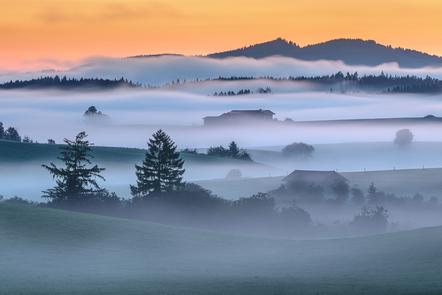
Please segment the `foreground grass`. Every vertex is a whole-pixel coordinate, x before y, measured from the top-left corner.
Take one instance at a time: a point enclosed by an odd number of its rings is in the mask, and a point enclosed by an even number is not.
[[[440,275],[442,268],[442,228],[431,228],[407,232],[361,238],[332,240],[296,241],[234,236],[141,222],[47,209],[0,204],[0,294],[238,294],[440,294],[442,290]]]

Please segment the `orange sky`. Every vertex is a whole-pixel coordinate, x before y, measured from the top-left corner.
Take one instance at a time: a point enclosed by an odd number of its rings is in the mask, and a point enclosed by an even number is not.
[[[90,56],[123,56],[147,53],[171,52],[189,54],[201,54],[229,49],[280,37],[292,40],[303,45],[340,37],[357,37],[376,40],[381,43],[411,48],[442,55],[442,0],[334,0],[216,0],[26,0],[2,0],[0,4],[0,69],[26,69],[48,66],[69,66],[64,61],[74,61]]]

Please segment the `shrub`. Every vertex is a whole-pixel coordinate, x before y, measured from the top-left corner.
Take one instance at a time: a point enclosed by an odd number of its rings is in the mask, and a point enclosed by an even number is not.
[[[408,129],[402,129],[398,131],[397,130],[396,136],[394,140],[394,143],[400,147],[402,147],[410,145],[412,143],[414,136],[412,132]]]
[[[314,146],[310,145],[301,142],[299,143],[293,143],[283,148],[282,151],[283,156],[288,157],[299,157],[306,158],[311,157],[314,151]]]
[[[351,224],[360,230],[373,233],[382,232],[386,230],[388,223],[388,212],[385,208],[381,206],[377,206],[376,208],[363,207],[360,213],[355,216]]]

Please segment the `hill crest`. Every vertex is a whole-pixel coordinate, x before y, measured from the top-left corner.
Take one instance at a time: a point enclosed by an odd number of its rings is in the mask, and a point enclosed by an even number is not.
[[[401,67],[412,68],[438,66],[442,66],[442,57],[410,49],[406,49],[399,47],[393,47],[389,45],[384,45],[372,40],[341,38],[301,47],[295,43],[282,38],[278,38],[273,40],[227,51],[210,54],[206,57],[217,58],[240,57],[240,56],[259,59],[274,56],[281,56],[294,58],[307,61],[326,60],[339,60],[350,65],[363,65],[374,66],[386,63],[398,63]]]

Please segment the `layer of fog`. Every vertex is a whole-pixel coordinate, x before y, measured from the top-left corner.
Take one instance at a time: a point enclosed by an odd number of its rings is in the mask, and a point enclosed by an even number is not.
[[[79,62],[77,66],[69,70],[59,72],[47,71],[4,73],[0,75],[0,81],[7,81],[13,79],[27,79],[44,75],[66,75],[70,77],[99,77],[112,79],[124,77],[134,81],[152,85],[161,85],[176,80],[189,80],[236,76],[266,76],[283,77],[305,75],[310,76],[332,74],[338,71],[347,72],[358,72],[362,74],[379,74],[383,72],[394,75],[410,75],[424,76],[428,75],[438,78],[442,78],[442,68],[433,68],[409,69],[401,68],[395,63],[384,64],[375,67],[363,66],[350,66],[338,61],[304,61],[283,57],[271,57],[263,59],[256,59],[240,57],[224,59],[214,59],[202,57],[168,56],[160,56],[161,57],[139,58],[92,58]]]
[[[217,97],[172,91],[143,90],[139,91],[128,91],[121,90],[112,92],[92,92],[88,93],[27,91],[0,91],[0,120],[6,125],[16,126],[22,135],[26,135],[40,142],[45,142],[49,137],[59,142],[66,137],[71,137],[80,130],[86,130],[97,145],[116,146],[144,147],[147,139],[156,128],[163,128],[169,132],[180,147],[206,147],[217,144],[225,144],[231,140],[237,140],[241,146],[262,146],[283,145],[295,141],[305,141],[311,143],[350,142],[351,141],[391,141],[398,127],[410,127],[406,124],[392,127],[374,126],[357,126],[339,127],[331,126],[311,127],[280,127],[276,133],[273,125],[260,129],[259,134],[254,132],[253,128],[231,128],[212,130],[201,128],[204,116],[221,114],[232,109],[269,109],[275,112],[278,119],[292,118],[297,121],[312,120],[393,117],[422,117],[428,114],[438,115],[442,113],[442,104],[438,96],[343,94],[334,94],[318,92],[306,92],[265,95],[253,95],[229,97]],[[432,127],[414,127],[415,139],[419,141],[433,141],[442,140],[442,134],[437,126]],[[83,118],[84,111],[92,104],[110,117],[110,123],[92,124]]]

